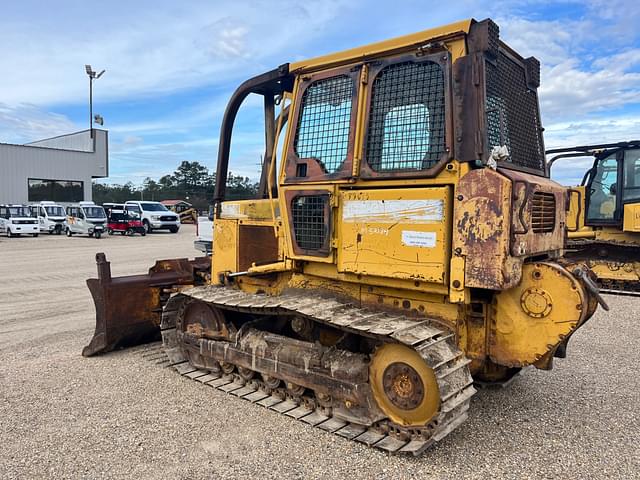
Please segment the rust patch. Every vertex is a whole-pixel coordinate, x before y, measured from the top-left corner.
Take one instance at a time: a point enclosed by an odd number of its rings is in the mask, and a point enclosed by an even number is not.
[[[204,283],[205,274],[210,270],[210,257],[197,258],[191,261],[186,259],[164,260],[157,261],[148,274],[111,278],[110,264],[103,253],[97,253],[96,258],[99,279],[88,279],[87,284],[94,301],[96,312],[96,326],[94,335],[89,344],[82,351],[83,356],[89,356],[110,351],[123,346],[131,346],[154,340],[159,336],[162,306],[163,300],[167,300],[165,290],[181,286]]]
[[[465,233],[470,242],[481,242],[496,241],[502,233],[503,227],[503,223],[495,204],[490,198],[484,197],[469,199],[462,217],[459,221],[457,227],[459,231]]]
[[[509,237],[511,229],[510,217],[511,211],[511,183],[509,179],[497,172],[490,169],[473,170],[463,177],[457,187],[454,215],[454,253],[465,257],[465,286],[469,287],[500,290],[512,287],[518,283],[522,261],[511,256],[509,249]]]
[[[516,194],[512,200],[510,251],[512,256],[529,256],[537,254],[558,252],[564,247],[564,235],[566,220],[566,214],[567,188],[560,185],[549,179],[521,172],[505,169],[498,170],[513,182]],[[553,215],[549,217],[550,209],[553,209]]]

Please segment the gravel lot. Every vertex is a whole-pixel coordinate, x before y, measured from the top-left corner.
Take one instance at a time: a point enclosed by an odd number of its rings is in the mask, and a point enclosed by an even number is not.
[[[54,237],[0,239],[0,478],[354,478],[638,478],[640,470],[640,377],[638,347],[640,336],[639,299],[609,297],[611,312],[601,311],[572,338],[567,359],[557,361],[553,372],[528,370],[505,390],[482,390],[473,398],[469,421],[421,458],[394,457],[324,432],[206,387],[155,365],[131,349],[85,360],[79,353],[93,333],[94,309],[84,279],[95,275],[94,253],[106,251],[114,276],[145,272],[155,259],[195,256],[193,227],[185,226],[178,235],[160,233],[141,238],[109,237],[101,239]]]

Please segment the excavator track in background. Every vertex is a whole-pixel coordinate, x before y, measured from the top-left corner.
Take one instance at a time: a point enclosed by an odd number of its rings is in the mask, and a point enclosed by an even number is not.
[[[274,297],[251,294],[223,287],[204,286],[189,289],[172,296],[164,308],[161,325],[164,349],[170,364],[182,375],[348,439],[352,439],[389,452],[420,454],[433,443],[442,439],[466,420],[471,397],[475,392],[468,366],[469,362],[455,344],[454,335],[430,320],[410,318],[400,315],[375,312],[306,292],[300,292]],[[318,350],[296,356],[298,361],[306,358],[304,368],[310,377],[320,377],[327,372],[315,361],[322,356],[340,359],[330,366],[346,372],[365,355],[311,343],[251,328],[250,321],[225,340],[195,339],[186,333],[185,314],[195,302],[232,314],[258,318],[303,319],[298,322],[309,321],[376,344],[371,364],[364,367],[367,374],[379,358],[404,359],[402,355],[419,357],[429,371],[433,372],[439,395],[434,416],[422,426],[407,426],[393,421],[375,405],[367,404],[376,394],[368,394],[375,388],[366,377],[364,384],[352,385],[344,378],[333,378],[346,393],[351,389],[364,400],[365,405],[349,405],[350,401],[344,401],[345,407],[336,407],[336,400],[324,393],[290,382],[286,373],[297,371],[296,357],[286,355],[286,345],[276,352],[275,362],[278,378],[264,374],[269,359],[256,354],[256,343],[251,343],[252,338],[262,345],[270,336],[301,349],[314,348]],[[420,366],[407,359],[411,366],[394,360],[383,371],[383,385],[397,371],[397,378],[406,378],[421,370]],[[410,395],[410,382],[399,382],[399,391],[394,394],[394,403],[401,406],[400,415],[416,404],[429,409]],[[219,363],[210,356],[204,359],[207,352],[222,352],[224,359]],[[164,364],[164,359],[152,353],[150,360]],[[425,392],[415,391],[427,399],[429,386],[426,380]],[[349,407],[359,412],[352,416]],[[399,423],[406,422],[406,418],[398,418]],[[300,378],[291,373],[292,381]],[[250,363],[242,362],[242,358],[249,359]],[[370,375],[376,375],[374,366]]]

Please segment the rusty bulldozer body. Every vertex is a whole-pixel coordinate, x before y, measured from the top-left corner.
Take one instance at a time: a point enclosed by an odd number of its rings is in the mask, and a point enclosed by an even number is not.
[[[147,276],[110,279],[103,256],[98,259],[101,280],[89,280],[97,310],[96,338],[84,353],[88,355],[113,349],[123,337],[136,341],[136,321],[149,334],[159,323],[168,362],[184,375],[323,429],[388,451],[419,453],[454,430],[467,416],[475,381],[504,383],[525,366],[550,369],[554,357],[564,357],[569,338],[595,311],[599,297],[587,268],[563,259],[566,189],[547,178],[537,96],[539,65],[534,58],[524,59],[500,41],[495,23],[470,20],[343,52],[283,66],[244,82],[233,95],[223,118],[217,169],[213,253],[209,278],[201,261],[160,261]],[[264,97],[266,151],[257,200],[224,201],[233,123],[242,101],[251,93]],[[109,303],[128,289],[126,309]],[[278,170],[275,150],[281,138],[284,146]]]

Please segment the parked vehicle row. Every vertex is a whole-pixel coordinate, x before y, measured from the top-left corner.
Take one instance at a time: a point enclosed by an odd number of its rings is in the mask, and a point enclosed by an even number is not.
[[[28,233],[36,238],[39,233],[60,234],[64,232],[67,236],[82,235],[99,238],[105,233],[111,234],[118,233],[125,235],[139,234],[144,235],[155,230],[168,230],[172,233],[178,233],[180,226],[180,217],[160,203],[151,201],[128,201],[123,204],[106,203],[102,206],[86,201],[64,207],[51,201],[45,201],[32,205],[0,205],[0,232],[10,237]]]

